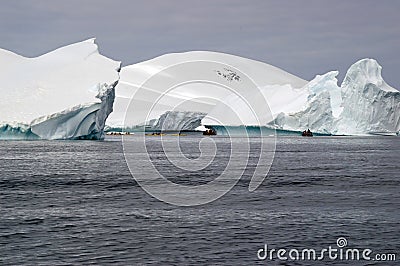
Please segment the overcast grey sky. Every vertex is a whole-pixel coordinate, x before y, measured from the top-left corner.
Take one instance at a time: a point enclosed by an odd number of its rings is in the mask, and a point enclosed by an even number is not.
[[[383,67],[383,76],[389,84],[399,89],[400,85],[399,69],[400,65],[400,0],[326,1],[320,0],[288,1],[284,0],[268,1],[258,0],[250,1],[240,0],[167,1],[99,0],[68,0],[63,1],[51,0],[22,0],[18,1],[0,1],[0,47],[30,57],[39,55],[64,45],[90,38],[96,37],[102,54],[122,62],[126,65],[152,58],[166,53],[193,50],[212,50],[238,55],[272,64],[307,80],[331,70],[339,70],[341,79],[350,65],[359,59],[367,57],[376,59]]]

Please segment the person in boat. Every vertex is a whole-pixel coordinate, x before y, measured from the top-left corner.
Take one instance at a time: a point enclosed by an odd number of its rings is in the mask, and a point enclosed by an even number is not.
[[[302,133],[302,136],[313,136],[313,133],[309,130],[311,129],[306,129],[308,130],[304,130]]]
[[[202,135],[215,135],[218,133],[213,129],[208,129],[202,133],[204,134]]]

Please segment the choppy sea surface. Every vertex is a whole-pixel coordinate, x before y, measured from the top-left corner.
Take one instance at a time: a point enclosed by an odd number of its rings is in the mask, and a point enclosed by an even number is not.
[[[230,192],[212,203],[195,207],[179,207],[162,202],[148,195],[132,177],[124,159],[121,139],[117,137],[108,138],[104,141],[0,141],[0,265],[35,265],[96,264],[141,265],[145,264],[164,265],[308,265],[316,263],[322,265],[365,264],[395,265],[396,262],[326,260],[322,262],[308,261],[259,260],[256,253],[267,244],[269,248],[301,249],[306,248],[320,250],[331,246],[337,248],[337,238],[344,237],[347,241],[347,247],[363,249],[368,248],[375,253],[395,253],[398,264],[400,259],[400,141],[399,137],[322,137],[306,138],[292,136],[278,138],[274,162],[268,175],[259,188],[252,192],[248,190],[249,177],[244,176]],[[204,171],[204,181],[201,175],[181,177],[186,182],[205,182],[222,171],[226,160],[221,155],[220,162]],[[201,136],[181,137],[185,145],[195,145]],[[151,157],[163,161],[162,149],[154,148],[149,151]],[[219,147],[229,147],[229,139],[218,138]],[[168,172],[169,164],[159,163],[157,167]],[[148,144],[157,147],[159,140],[155,136]],[[136,136],[131,136],[131,141],[136,141]]]

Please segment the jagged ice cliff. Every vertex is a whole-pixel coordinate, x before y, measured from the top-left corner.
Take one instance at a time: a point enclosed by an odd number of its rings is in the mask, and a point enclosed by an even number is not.
[[[115,88],[119,79],[120,63],[112,60],[99,54],[98,48],[93,38],[85,41],[66,46],[35,58],[27,58],[5,50],[0,49],[0,92],[2,96],[0,100],[0,139],[104,139],[104,128],[107,117],[112,112],[115,95]]]

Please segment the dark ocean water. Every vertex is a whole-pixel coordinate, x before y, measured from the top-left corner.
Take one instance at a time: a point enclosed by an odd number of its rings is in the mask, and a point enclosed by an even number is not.
[[[374,253],[396,253],[397,264],[400,258],[400,156],[400,139],[396,137],[324,137],[304,138],[291,136],[278,138],[275,159],[268,176],[255,192],[248,192],[249,177],[244,176],[231,191],[220,199],[209,204],[195,207],[178,207],[161,202],[145,193],[131,176],[124,159],[122,144],[119,138],[111,138],[105,141],[0,141],[0,265],[32,265],[36,264],[55,265],[63,264],[176,265],[210,264],[215,265],[252,265],[256,264],[273,265],[308,265],[316,263],[312,261],[259,261],[256,252],[266,244],[271,248],[312,248],[320,250],[329,246],[336,247],[336,238],[345,237],[350,248],[370,248]],[[226,161],[222,155],[221,162],[208,169],[203,175],[206,180],[220,172]],[[326,260],[319,265],[373,264],[378,262]],[[161,151],[156,148],[149,154],[163,163]],[[186,182],[199,182],[200,175],[186,178]],[[187,136],[187,143],[196,143],[197,136]],[[221,137],[219,144],[222,148],[230,144]],[[168,164],[159,163],[158,167],[168,170]],[[395,265],[395,262],[385,262],[378,265]],[[154,147],[158,145],[154,137]]]

